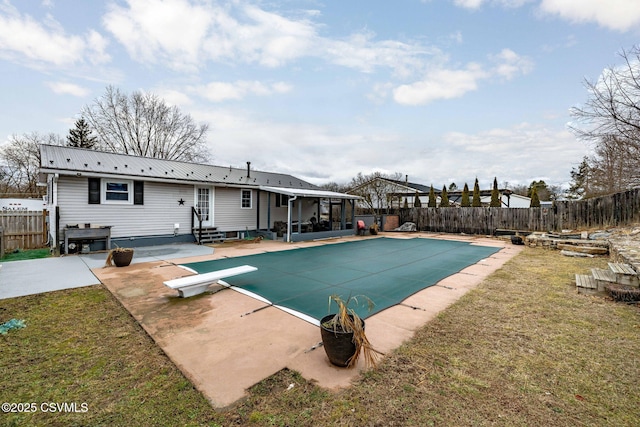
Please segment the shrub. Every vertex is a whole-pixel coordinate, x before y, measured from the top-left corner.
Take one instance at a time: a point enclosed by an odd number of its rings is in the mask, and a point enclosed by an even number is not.
[[[446,186],[443,186],[443,189],[441,195],[441,200],[440,207],[450,207],[450,203],[448,197]]]
[[[472,207],[480,207],[482,206],[480,198],[480,191],[479,186],[478,179],[476,178],[474,186],[472,202]]]
[[[418,191],[416,191],[416,193],[414,197],[414,207],[420,207],[422,206],[421,203]]]
[[[499,191],[498,190],[497,180],[494,176],[493,190],[492,188],[490,207],[501,207],[501,203]]]
[[[428,207],[433,207],[433,208],[437,207],[437,205],[435,193],[432,185],[430,188],[429,196]]]
[[[461,207],[470,207],[471,205],[469,197],[469,189],[467,184],[465,182],[461,197]]]

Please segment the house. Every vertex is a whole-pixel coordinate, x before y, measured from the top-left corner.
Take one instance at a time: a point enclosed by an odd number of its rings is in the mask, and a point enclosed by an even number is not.
[[[347,193],[361,196],[361,200],[357,201],[357,206],[364,210],[369,210],[374,209],[378,211],[396,208],[402,208],[406,199],[408,207],[414,207],[416,193],[419,193],[419,198],[423,207],[427,206],[430,187],[420,184],[387,178],[382,176],[378,176],[366,182],[351,189]],[[439,195],[437,199],[439,203]]]
[[[403,181],[378,176],[359,186],[350,189],[348,193],[362,196],[361,200],[356,203],[359,208],[369,210],[373,208],[378,211],[385,209],[402,208],[406,200],[408,208],[415,207],[416,193],[422,207],[428,207],[430,186],[409,182],[408,177]],[[530,198],[516,194],[507,189],[499,189],[501,206],[507,208],[530,208]],[[452,206],[461,206],[462,190],[447,191],[448,200]],[[482,206],[489,206],[491,199],[492,190],[480,190],[480,198]],[[436,204],[440,206],[440,199],[441,189],[434,188],[436,199]],[[470,200],[473,194],[470,189]]]
[[[511,190],[505,189],[498,189],[502,208],[530,208],[531,199],[528,197],[513,193]],[[491,196],[492,190],[480,190],[480,199],[482,206],[489,206],[491,202]],[[462,198],[462,192],[459,190],[448,193],[449,201],[459,206]],[[470,201],[473,195],[473,191],[471,188],[469,195]]]
[[[108,242],[123,247],[145,246],[170,243],[235,239],[259,235],[280,238],[286,241],[296,241],[356,234],[352,227],[355,196],[328,191],[290,175],[251,170],[249,161],[246,169],[199,164],[111,153],[63,146],[41,145],[41,181],[46,181],[51,243],[56,248],[71,246],[64,238],[69,236],[94,250],[105,249]],[[340,206],[339,214],[321,218],[321,205]],[[351,217],[346,217],[350,207]]]

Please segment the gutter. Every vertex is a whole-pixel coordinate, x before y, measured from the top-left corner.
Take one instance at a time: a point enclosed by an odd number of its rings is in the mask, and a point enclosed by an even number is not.
[[[291,211],[293,202],[297,199],[298,195],[291,197],[288,200],[288,210],[287,217],[288,221],[287,232],[287,242],[291,242],[292,219],[292,213]],[[299,220],[299,227],[301,227],[301,224]]]

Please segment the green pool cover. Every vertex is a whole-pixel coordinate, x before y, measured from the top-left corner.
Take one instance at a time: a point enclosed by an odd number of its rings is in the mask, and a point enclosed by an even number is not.
[[[224,279],[228,284],[246,293],[257,295],[270,303],[294,314],[303,313],[300,317],[317,324],[329,311],[329,296],[336,294],[345,299],[352,295],[358,297],[359,304],[353,307],[362,319],[399,303],[411,295],[497,252],[499,248],[474,245],[464,242],[420,238],[402,239],[380,238],[340,243],[231,258],[183,264],[183,266],[200,273],[204,273],[247,264],[257,267],[257,271]],[[367,296],[376,305],[370,312],[367,307],[366,299],[361,296]]]

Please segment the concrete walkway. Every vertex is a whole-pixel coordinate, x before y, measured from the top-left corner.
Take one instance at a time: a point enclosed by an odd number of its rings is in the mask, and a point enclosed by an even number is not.
[[[0,299],[3,299],[92,285],[99,284],[100,281],[91,270],[103,267],[107,256],[106,252],[81,255],[73,255],[51,258],[8,262],[0,263]],[[161,261],[170,261],[176,259],[200,256],[212,255],[214,249],[210,247],[191,244],[177,244],[149,247],[135,248],[133,264]]]

